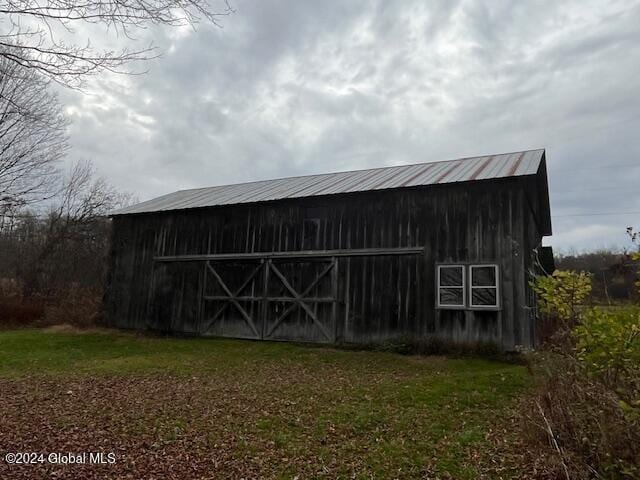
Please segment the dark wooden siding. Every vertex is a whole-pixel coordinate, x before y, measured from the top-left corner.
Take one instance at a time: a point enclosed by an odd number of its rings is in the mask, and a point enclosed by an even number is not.
[[[233,320],[232,309],[224,314],[212,329],[203,331],[203,325],[212,314],[211,305],[200,300],[205,289],[202,262],[159,263],[152,260],[154,256],[374,248],[425,247],[421,255],[346,257],[337,258],[337,292],[339,300],[334,324],[326,323],[336,334],[335,341],[363,343],[402,337],[423,338],[432,335],[459,342],[494,341],[506,349],[533,345],[533,319],[529,314],[527,276],[532,250],[540,241],[540,229],[534,214],[539,204],[536,176],[396,190],[288,200],[273,202],[114,217],[110,280],[106,300],[107,317],[112,325],[127,328],[149,328],[187,333],[255,337],[248,325]],[[501,271],[502,311],[435,310],[435,265],[440,262],[496,262]],[[300,310],[272,338],[317,341],[327,341]],[[281,267],[293,278],[298,271],[298,289],[311,281],[303,272],[317,272],[314,266],[299,263]],[[226,276],[239,282],[249,274],[250,262],[228,262],[221,263],[221,268],[237,272]],[[259,302],[247,302],[245,306],[252,316],[261,314]],[[330,305],[316,305],[319,317],[330,319]],[[259,277],[250,288],[262,289]]]

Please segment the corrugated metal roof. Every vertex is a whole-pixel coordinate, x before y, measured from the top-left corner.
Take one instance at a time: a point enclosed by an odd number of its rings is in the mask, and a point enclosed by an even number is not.
[[[411,165],[387,167],[363,170],[303,176],[230,185],[184,190],[172,193],[112,212],[111,215],[119,215],[204,207],[278,200],[284,199],[388,189],[481,180],[515,176],[531,175],[537,172],[544,153],[544,149],[534,150]]]

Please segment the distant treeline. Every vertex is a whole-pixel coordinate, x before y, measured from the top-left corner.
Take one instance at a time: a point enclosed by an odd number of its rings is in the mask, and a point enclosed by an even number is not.
[[[555,256],[555,264],[557,269],[583,271],[591,273],[593,278],[593,296],[596,301],[604,303],[615,302],[635,301],[639,300],[638,293],[635,283],[638,279],[638,263],[632,260],[629,253],[625,252],[605,250],[599,250],[594,252],[574,254],[560,254]]]

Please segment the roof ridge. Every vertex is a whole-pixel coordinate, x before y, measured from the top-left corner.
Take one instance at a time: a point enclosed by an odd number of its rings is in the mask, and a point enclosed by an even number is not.
[[[282,180],[290,180],[302,178],[362,172],[365,171],[374,171],[402,167],[410,167],[429,164],[437,164],[451,162],[471,160],[479,158],[492,157],[496,157],[521,153],[525,153],[537,151],[544,151],[546,148],[531,149],[514,151],[495,154],[479,155],[443,160],[424,162],[419,162],[408,164],[386,166],[348,170],[310,174],[298,175],[259,180],[226,184],[214,185],[177,190],[171,193],[192,191],[224,187],[229,187],[267,182],[274,182]]]
[[[446,160],[317,174],[294,176],[240,183],[179,190],[110,212],[109,215],[116,215],[196,208],[277,200],[369,191],[493,179],[536,174],[545,155],[545,148],[488,155],[473,156]]]

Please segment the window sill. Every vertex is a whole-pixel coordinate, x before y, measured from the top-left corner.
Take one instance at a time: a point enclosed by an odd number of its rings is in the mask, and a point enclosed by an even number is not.
[[[484,307],[480,306],[472,306],[474,307],[466,306],[435,306],[436,310],[447,310],[470,311],[501,311],[502,309],[501,307],[491,306]]]

